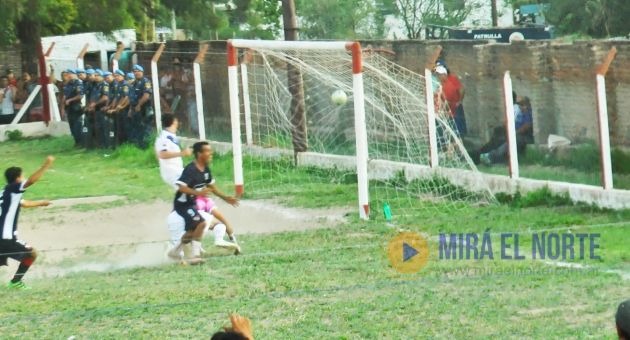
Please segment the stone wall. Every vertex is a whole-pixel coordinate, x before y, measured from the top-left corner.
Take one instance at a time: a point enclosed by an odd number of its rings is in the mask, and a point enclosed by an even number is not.
[[[22,66],[20,53],[20,49],[18,45],[14,45],[12,46],[8,46],[0,47],[0,74],[4,75],[7,69],[12,69],[15,73],[16,77],[21,77],[22,70]]]
[[[499,44],[482,41],[450,41],[363,41],[364,47],[385,48],[395,52],[394,62],[421,74],[425,65],[439,44],[443,49],[443,55],[450,69],[460,77],[466,89],[464,104],[471,137],[481,140],[488,138],[492,127],[501,124],[503,118],[502,85],[503,72],[511,71],[514,89],[519,94],[531,97],[534,112],[534,129],[536,142],[544,144],[551,133],[566,136],[576,143],[598,139],[595,88],[595,70],[613,45],[619,50],[606,78],[611,137],[611,144],[630,148],[630,41],[589,41],[568,43],[533,41]],[[210,42],[210,48],[203,68],[204,108],[207,113],[207,126],[211,137],[213,130],[229,134],[229,104],[227,84],[227,68],[224,41]],[[193,52],[198,50],[198,42],[173,42],[166,43],[168,53],[185,52],[194,57]],[[141,52],[138,59],[148,68],[151,53]],[[138,50],[153,51],[158,45],[138,43]]]

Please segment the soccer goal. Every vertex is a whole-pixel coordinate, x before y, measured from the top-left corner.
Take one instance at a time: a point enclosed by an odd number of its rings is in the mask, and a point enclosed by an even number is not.
[[[228,44],[228,65],[235,182],[237,193],[257,198],[288,199],[297,204],[317,206],[317,202],[337,201],[341,203],[351,201],[358,205],[361,218],[381,216],[383,210],[391,210],[395,216],[403,216],[416,209],[451,207],[465,201],[490,201],[492,197],[446,116],[446,107],[434,102],[430,79],[399,66],[380,53],[368,49],[364,50],[358,42],[303,42],[244,40],[230,40]],[[313,189],[323,183],[332,191],[326,197],[312,196],[320,191]]]

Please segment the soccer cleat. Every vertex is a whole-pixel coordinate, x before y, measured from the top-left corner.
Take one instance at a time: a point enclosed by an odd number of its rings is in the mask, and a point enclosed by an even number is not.
[[[230,250],[233,250],[235,255],[236,255],[240,254],[241,250],[237,243],[231,242],[229,242],[222,239],[215,239],[215,243],[214,241],[215,246],[223,248]]]
[[[22,281],[18,281],[16,282],[9,282],[7,285],[7,287],[11,289],[25,290],[29,290],[32,288],[28,286]]]

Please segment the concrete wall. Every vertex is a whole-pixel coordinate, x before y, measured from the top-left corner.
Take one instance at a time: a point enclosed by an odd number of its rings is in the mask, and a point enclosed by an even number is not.
[[[363,45],[390,49],[396,53],[394,61],[411,70],[420,73],[439,44],[443,47],[443,55],[450,69],[460,77],[466,89],[464,104],[471,137],[483,140],[488,138],[492,127],[501,124],[503,112],[502,93],[502,79],[504,70],[511,70],[515,92],[531,97],[534,110],[534,129],[536,141],[545,145],[548,134],[560,134],[577,143],[597,139],[596,101],[595,96],[595,70],[612,46],[616,46],[619,52],[607,76],[607,90],[611,132],[611,144],[630,148],[630,60],[630,41],[587,41],[568,44],[548,41],[531,41],[508,44],[497,44],[484,41],[450,41],[363,41]],[[203,69],[204,99],[209,137],[213,131],[229,132],[229,113],[225,48],[225,41],[212,42]],[[167,42],[167,52],[197,51],[198,42]],[[156,49],[157,45],[139,43],[139,50],[151,51]],[[151,54],[143,51],[139,60],[148,66]]]
[[[15,73],[16,77],[21,77],[22,69],[21,60],[20,49],[19,45],[10,46],[0,47],[0,74],[4,76],[6,69],[12,69]]]

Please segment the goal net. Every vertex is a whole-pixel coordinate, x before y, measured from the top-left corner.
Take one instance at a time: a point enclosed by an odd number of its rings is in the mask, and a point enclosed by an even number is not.
[[[232,40],[231,77],[232,123],[235,147],[235,170],[242,156],[242,173],[235,172],[237,185],[243,184],[246,197],[274,199],[305,206],[359,206],[360,215],[378,219],[384,218],[383,209],[387,205],[395,219],[416,215],[419,210],[445,209],[493,200],[492,195],[470,159],[447,116],[448,108],[438,103],[435,108],[435,129],[430,134],[425,78],[394,63],[378,52],[359,49],[358,44],[327,42],[271,42]],[[431,166],[431,139],[435,155]]]

